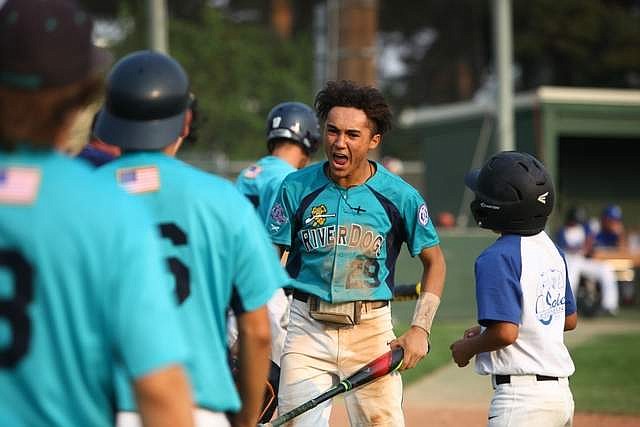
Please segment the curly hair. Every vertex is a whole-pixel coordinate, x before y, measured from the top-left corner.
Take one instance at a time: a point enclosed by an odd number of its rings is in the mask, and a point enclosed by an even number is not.
[[[382,94],[378,89],[371,86],[362,86],[352,81],[344,80],[340,81],[328,81],[325,86],[316,96],[314,103],[315,108],[320,118],[325,121],[331,109],[336,106],[345,107],[350,107],[362,110],[370,121],[374,123],[375,127],[372,133],[382,135],[391,129],[392,114],[389,106],[385,100]]]

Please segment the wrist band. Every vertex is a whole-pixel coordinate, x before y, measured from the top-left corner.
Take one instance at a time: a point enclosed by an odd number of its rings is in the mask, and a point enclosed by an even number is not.
[[[440,302],[440,297],[430,292],[421,292],[418,298],[414,312],[413,319],[411,323],[412,326],[417,326],[425,330],[430,335],[431,326]]]

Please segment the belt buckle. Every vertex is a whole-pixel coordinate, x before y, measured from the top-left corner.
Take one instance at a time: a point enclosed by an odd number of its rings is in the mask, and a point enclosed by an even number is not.
[[[332,304],[322,300],[316,296],[310,295],[308,301],[309,315],[316,320],[335,324],[351,326],[359,324],[361,320],[362,301],[355,301],[343,303]]]

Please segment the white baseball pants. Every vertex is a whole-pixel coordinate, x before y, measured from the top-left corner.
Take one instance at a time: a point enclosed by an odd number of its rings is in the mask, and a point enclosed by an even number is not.
[[[522,375],[516,376],[512,375],[510,384],[494,385],[495,389],[488,415],[488,427],[518,427],[523,426],[568,427],[572,426],[574,407],[574,402],[567,378],[561,378],[556,381],[537,381],[535,375]]]
[[[293,299],[291,306],[290,319],[281,364],[281,373],[279,395],[279,414],[285,413],[305,402],[316,397],[337,383],[339,378],[347,377],[372,360],[390,349],[387,343],[395,338],[392,327],[390,305],[371,310],[363,309],[360,324],[355,326],[335,326],[314,320],[309,316],[307,303]],[[344,399],[351,426],[377,426],[404,427],[404,420],[402,409],[402,381],[399,373],[394,372],[361,388],[345,393]],[[304,427],[328,427],[332,401],[328,401],[293,419],[289,426]]]

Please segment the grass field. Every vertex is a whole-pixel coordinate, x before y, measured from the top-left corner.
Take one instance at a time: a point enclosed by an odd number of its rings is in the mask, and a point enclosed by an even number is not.
[[[620,323],[620,328],[609,334],[597,335],[569,349],[576,367],[576,372],[571,378],[571,387],[576,405],[576,412],[591,412],[640,415],[640,333],[625,331],[625,325],[640,322],[640,306],[622,309],[618,318],[599,318],[611,322]],[[450,343],[459,338],[465,329],[474,324],[473,318],[466,321],[436,321],[432,333],[432,350],[430,355],[415,368],[403,373],[404,384],[407,386],[444,365],[451,364]],[[408,326],[408,322],[396,321],[396,333],[401,334]],[[578,327],[588,328],[595,322],[599,322],[597,318],[582,321]]]
[[[630,414],[640,414],[640,333],[620,333],[610,335],[598,336],[572,350],[572,355],[576,368],[576,372],[571,379],[571,386],[576,404],[576,411],[585,412],[606,412]]]

